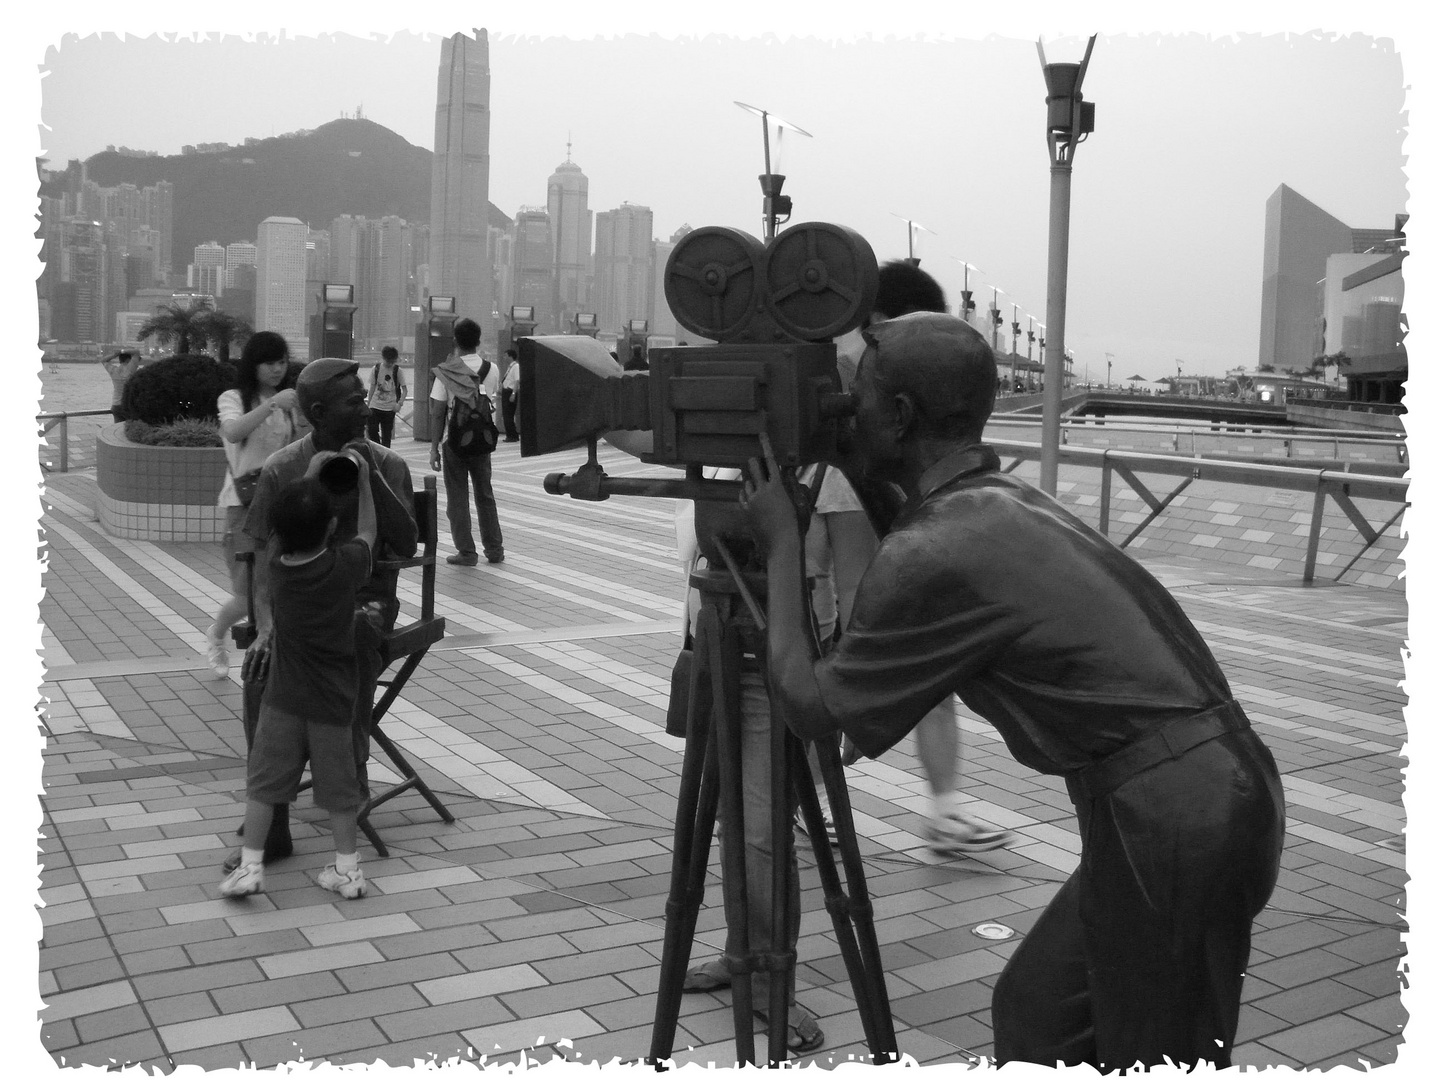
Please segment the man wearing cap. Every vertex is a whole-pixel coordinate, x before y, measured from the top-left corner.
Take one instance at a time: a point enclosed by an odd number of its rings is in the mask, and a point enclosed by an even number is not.
[[[267,552],[272,536],[269,520],[270,504],[284,484],[304,476],[316,452],[353,449],[368,458],[377,534],[373,560],[410,557],[417,549],[418,539],[409,466],[397,452],[366,439],[368,417],[367,394],[356,362],[337,358],[313,360],[302,369],[295,386],[300,411],[313,427],[311,433],[273,453],[264,465],[244,524],[245,531],[256,543],[256,552]],[[353,631],[360,681],[352,730],[362,793],[368,794],[366,764],[369,754],[369,723],[375,684],[380,672],[380,647],[383,635],[393,627],[399,607],[396,591],[398,571],[374,566],[369,581],[357,591]],[[258,703],[269,666],[272,632],[267,558],[256,558],[254,596],[257,637],[247,653],[242,670],[245,733],[249,747],[258,717]],[[265,842],[266,862],[291,854],[287,806],[277,806],[271,831]],[[336,498],[339,522],[333,540],[340,543],[356,535],[358,499],[353,495]]]
[[[1045,494],[1000,471],[996,453],[980,441],[998,386],[994,355],[980,334],[954,316],[917,312],[872,327],[858,373],[853,462],[863,491],[895,484],[905,497],[860,585],[847,631],[823,660],[808,643],[800,539],[793,505],[772,454],[752,463],[742,502],[769,566],[769,678],[788,722],[804,740],[842,729],[867,756],[883,754],[950,692],[997,728],[1017,761],[1064,779],[1079,819],[1081,862],[1022,941],[995,985],[992,1014],[997,1062],[1088,1064],[1104,1070],[1205,1060],[1229,1066],[1253,921],[1274,889],[1283,842],[1285,803],[1273,757],[1253,731],[1205,643],[1168,591],[1140,565]]]

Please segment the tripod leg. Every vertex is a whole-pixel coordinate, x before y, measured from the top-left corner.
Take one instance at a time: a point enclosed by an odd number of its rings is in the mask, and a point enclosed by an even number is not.
[[[874,1061],[878,1064],[898,1060],[897,1043],[874,924],[873,913],[858,848],[848,791],[839,757],[838,739],[833,737],[815,742],[821,770],[829,798],[849,890],[848,896],[841,892],[833,861],[828,851],[823,861],[834,881],[836,892],[843,900],[843,906],[832,913]],[[819,816],[818,798],[814,796],[813,779],[805,768],[803,781],[796,770],[803,802],[808,788],[815,815]],[[817,853],[817,866],[823,863]],[[827,907],[831,900],[827,889]]]
[[[666,927],[649,1063],[658,1067],[672,1055],[685,973],[690,958],[698,913],[703,897],[718,796],[716,751],[709,702],[711,679],[704,642],[715,633],[713,616],[707,626],[703,612],[696,631],[696,654],[688,694],[686,744],[677,809],[669,898],[666,905]]]
[[[741,764],[741,693],[740,684],[741,646],[734,625],[728,622],[712,642],[714,705],[722,828],[722,880],[728,929],[725,959],[730,970],[737,1059],[738,1064],[754,1064],[752,955],[750,943],[745,818]]]
[[[768,1040],[769,1061],[772,1066],[788,1061],[789,1004],[793,994],[795,951],[790,946],[790,928],[798,913],[792,910],[791,884],[794,861],[794,838],[789,768],[793,739],[779,714],[771,708],[768,736],[770,743],[770,783],[771,877],[771,937],[765,966],[769,973]]]

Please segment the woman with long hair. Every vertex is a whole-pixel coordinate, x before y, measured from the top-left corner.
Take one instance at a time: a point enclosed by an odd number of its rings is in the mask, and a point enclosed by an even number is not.
[[[283,336],[272,331],[260,331],[251,335],[244,345],[237,366],[237,387],[220,394],[217,404],[228,469],[217,503],[225,509],[224,549],[233,593],[223,604],[207,634],[207,659],[217,678],[229,673],[229,652],[225,641],[231,627],[246,615],[250,570],[235,559],[238,553],[254,549],[242,527],[259,472],[269,455],[298,437],[297,399],[295,389],[280,389],[289,371],[289,348]]]

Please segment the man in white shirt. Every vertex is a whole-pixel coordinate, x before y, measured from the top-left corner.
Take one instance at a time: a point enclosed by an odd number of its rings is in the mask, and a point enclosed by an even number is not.
[[[478,355],[482,329],[473,319],[461,318],[454,325],[455,350],[437,369],[429,397],[431,441],[430,468],[442,473],[446,496],[446,512],[456,553],[446,558],[451,565],[474,566],[479,562],[472,531],[470,512],[470,491],[473,487],[483,551],[489,564],[504,562],[504,546],[491,479],[491,454],[482,452],[462,459],[445,443],[448,409],[457,392],[464,392],[478,377],[481,391],[491,401],[492,413],[499,398],[499,374],[496,366]]]
[[[518,363],[518,354],[516,348],[506,350],[507,367],[502,384],[502,405],[504,436],[506,442],[518,442],[519,435],[516,422],[518,409],[521,373]]]

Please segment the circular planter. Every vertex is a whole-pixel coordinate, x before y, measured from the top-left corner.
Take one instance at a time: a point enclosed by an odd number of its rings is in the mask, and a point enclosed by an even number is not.
[[[163,447],[134,444],[125,437],[123,424],[113,424],[101,429],[96,436],[97,511],[103,529],[112,536],[139,540],[216,542],[223,538],[225,514],[215,503],[227,472],[226,456],[222,447]]]

